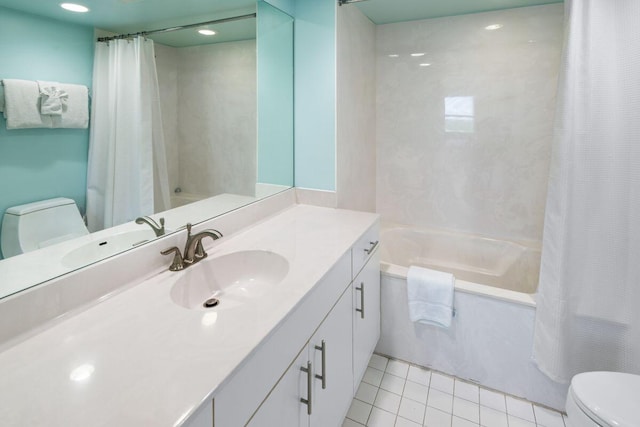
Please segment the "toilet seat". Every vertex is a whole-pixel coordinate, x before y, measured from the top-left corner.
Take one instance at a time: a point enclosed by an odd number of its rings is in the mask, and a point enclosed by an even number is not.
[[[613,372],[587,372],[573,377],[570,390],[570,395],[582,412],[598,424],[604,426],[627,427],[640,427],[640,375],[636,375]]]

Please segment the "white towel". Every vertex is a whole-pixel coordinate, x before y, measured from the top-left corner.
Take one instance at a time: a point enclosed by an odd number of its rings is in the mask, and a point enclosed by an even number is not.
[[[82,85],[68,84],[61,83],[57,86],[59,90],[63,91],[69,95],[66,103],[63,107],[61,116],[52,116],[53,128],[78,128],[87,129],[89,122],[89,101],[88,88]]]
[[[58,116],[62,115],[63,109],[67,102],[68,98],[68,94],[59,88],[59,82],[53,82],[37,81],[40,93],[41,100],[40,103],[40,113],[44,115],[53,115]]]
[[[3,114],[6,119],[7,129],[42,128],[52,128],[52,121],[50,116],[43,116],[40,112],[40,94],[38,84],[34,81],[11,79],[4,79],[5,105]]]
[[[453,302],[455,277],[451,274],[414,266],[410,266],[407,277],[407,283],[409,312],[411,321],[447,328],[451,325],[453,314]]]

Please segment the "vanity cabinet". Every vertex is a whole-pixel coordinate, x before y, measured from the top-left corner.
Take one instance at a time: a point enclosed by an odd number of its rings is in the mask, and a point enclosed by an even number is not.
[[[337,427],[341,425],[379,337],[380,331],[380,292],[379,259],[375,244],[379,234],[376,222],[334,266],[273,333],[239,369],[214,397],[214,427],[234,427],[238,426],[265,427],[283,426],[290,427]]]
[[[210,400],[207,404],[201,405],[199,409],[187,420],[182,425],[182,427],[211,427],[213,424],[213,412],[212,403]]]
[[[364,266],[355,278],[351,286],[354,310],[352,311],[353,321],[353,382],[352,387],[355,394],[364,374],[371,356],[380,337],[380,272],[379,251],[374,250]]]
[[[306,369],[309,360],[307,348],[306,345],[300,352],[292,364],[271,392],[258,411],[256,412],[247,425],[251,427],[274,426],[301,427],[309,427],[309,417],[306,407],[300,400],[300,396],[305,396],[306,392],[307,374],[301,370],[302,366]]]
[[[351,385],[353,380],[352,359],[352,343],[353,331],[351,326],[352,310],[352,293],[347,289],[310,341],[308,347],[314,373],[313,377],[311,427],[340,426],[349,407],[353,396]],[[323,363],[323,352],[325,359]]]
[[[340,426],[352,399],[352,374],[351,363],[352,330],[350,326],[351,318],[351,293],[346,291],[302,350],[247,425],[253,427],[283,426],[304,427]]]

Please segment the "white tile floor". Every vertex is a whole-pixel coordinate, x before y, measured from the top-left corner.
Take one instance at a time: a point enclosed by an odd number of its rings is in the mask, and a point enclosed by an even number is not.
[[[343,427],[479,427],[565,427],[565,421],[562,414],[514,397],[483,388],[471,383],[433,371],[374,354],[372,358],[343,424]]]

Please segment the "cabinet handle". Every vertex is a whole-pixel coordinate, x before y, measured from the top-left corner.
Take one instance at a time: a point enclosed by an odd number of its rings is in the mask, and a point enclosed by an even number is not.
[[[322,346],[315,346],[316,351],[317,350],[321,350],[321,363],[322,375],[315,374],[315,378],[320,379],[322,382],[322,389],[326,389],[326,345],[325,340],[322,340],[321,345]]]
[[[360,304],[361,308],[356,308],[356,311],[361,313],[361,318],[364,319],[365,317],[365,298],[364,294],[365,290],[364,282],[361,282],[361,283],[360,287],[356,287],[356,291],[360,291]]]
[[[307,373],[307,399],[300,398],[300,402],[301,402],[307,405],[307,411],[308,415],[312,415],[312,365],[310,361],[307,362],[307,367],[300,367],[301,371]]]
[[[374,242],[369,242],[371,246],[370,248],[364,250],[366,254],[371,254],[375,249],[378,246],[379,242],[380,241],[376,241]]]

